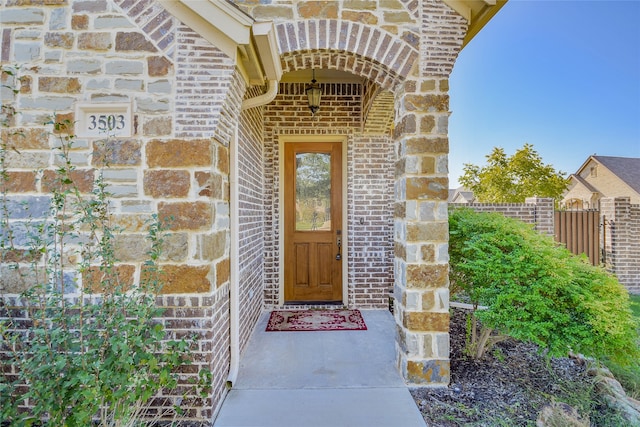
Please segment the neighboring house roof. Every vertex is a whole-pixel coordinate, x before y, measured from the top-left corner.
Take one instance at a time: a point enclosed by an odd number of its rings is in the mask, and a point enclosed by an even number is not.
[[[460,187],[456,189],[449,189],[449,193],[448,202],[451,203],[471,203],[475,201],[475,196],[473,192],[464,187]]]
[[[599,163],[608,169],[617,176],[634,190],[640,194],[640,158],[615,157],[603,156],[597,156],[595,155],[590,157]]]
[[[572,174],[569,178],[574,180],[585,187],[590,191],[594,193],[598,192],[598,190],[585,180],[578,174],[577,173],[576,174]]]
[[[640,158],[605,156],[591,155],[576,172],[570,176],[570,184],[565,193],[563,199],[564,203],[580,200],[590,204],[603,197],[630,197],[633,204],[640,203]],[[598,169],[607,172],[601,174]]]

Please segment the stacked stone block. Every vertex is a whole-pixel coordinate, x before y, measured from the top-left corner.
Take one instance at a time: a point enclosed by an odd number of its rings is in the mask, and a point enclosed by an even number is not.
[[[404,89],[396,94],[396,103],[399,107],[395,132],[395,196],[396,200],[394,232],[395,246],[395,282],[394,286],[395,306],[394,312],[398,331],[397,343],[398,367],[408,382],[417,385],[447,384],[449,380],[448,243],[448,226],[447,203],[448,192],[447,163],[448,145],[447,128],[449,97],[447,78],[407,80]]]

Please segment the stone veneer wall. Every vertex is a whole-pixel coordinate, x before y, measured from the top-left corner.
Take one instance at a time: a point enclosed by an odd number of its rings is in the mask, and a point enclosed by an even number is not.
[[[395,170],[394,247],[394,313],[397,326],[397,360],[398,368],[408,383],[420,386],[449,384],[450,376],[449,345],[448,217],[447,212],[448,180],[448,160],[449,75],[462,44],[468,23],[442,2],[426,0],[416,5],[421,20],[419,73],[409,76],[395,92],[394,149],[396,156]]]
[[[56,138],[44,124],[54,111],[59,120],[74,120],[75,102],[134,102],[134,135],[129,138],[112,138],[105,142],[78,138],[72,151],[74,181],[88,193],[103,159],[111,166],[103,172],[112,196],[113,224],[125,230],[116,237],[118,265],[125,281],[136,282],[145,256],[145,222],[153,214],[173,217],[162,262],[167,283],[157,300],[166,310],[162,320],[170,338],[198,335],[198,342],[192,353],[194,364],[185,369],[185,380],[203,368],[213,371],[212,394],[203,400],[194,400],[186,415],[193,420],[210,420],[224,393],[230,358],[229,315],[229,147],[246,87],[229,58],[184,25],[180,25],[156,2],[134,2],[123,0],[1,0],[0,57],[3,66],[20,63],[20,92],[16,95],[3,88],[2,100],[13,104],[20,112],[10,130],[21,132],[26,137],[9,137],[9,130],[3,130],[2,139],[21,152],[10,152],[6,159],[10,179],[7,190],[12,201],[26,204],[35,220],[46,216],[50,201],[48,179],[53,175],[58,161],[52,153]],[[261,308],[261,254],[244,253],[241,287],[243,325],[240,344],[244,345]],[[261,132],[256,130],[257,114],[247,112],[241,121],[239,144],[246,170],[253,170],[260,161]],[[250,238],[241,247],[254,249],[254,240],[261,240],[259,226],[251,219],[260,209],[261,178],[255,176],[240,185],[240,195],[254,205],[241,208],[240,216],[250,223]],[[24,283],[3,266],[0,273],[0,292],[7,303],[16,305],[16,295],[24,289]],[[17,228],[26,219],[23,211],[12,211],[10,221]],[[13,83],[4,75],[2,84]],[[82,278],[76,277],[78,286],[82,286]]]
[[[395,93],[396,113],[394,135],[395,164],[394,247],[394,314],[397,326],[397,357],[398,368],[407,382],[416,386],[448,384],[450,377],[449,344],[448,218],[447,214],[448,172],[447,162],[449,143],[447,135],[449,110],[448,79],[444,76],[437,78],[411,79],[405,82],[401,90]]]
[[[601,198],[600,205],[601,224],[603,223],[604,233],[601,233],[601,245],[604,249],[603,261],[607,270],[615,274],[621,283],[633,294],[640,294],[640,205],[630,203],[630,197],[620,197],[616,198]]]

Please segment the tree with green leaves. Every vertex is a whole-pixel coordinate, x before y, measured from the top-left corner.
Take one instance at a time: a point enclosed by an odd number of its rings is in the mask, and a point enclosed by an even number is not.
[[[544,164],[541,157],[531,144],[525,144],[522,148],[516,151],[514,155],[509,158],[503,148],[497,147],[487,156],[487,164],[483,167],[468,163],[463,166],[464,173],[459,182],[473,192],[477,201],[484,203],[523,203],[527,197],[546,197],[560,199],[569,182],[564,172],[556,171],[552,165]]]

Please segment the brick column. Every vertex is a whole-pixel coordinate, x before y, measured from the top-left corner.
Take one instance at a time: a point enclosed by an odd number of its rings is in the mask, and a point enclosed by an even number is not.
[[[397,364],[406,382],[413,385],[444,385],[449,383],[449,349],[448,230],[447,198],[448,194],[448,168],[447,164],[448,146],[447,130],[448,116],[448,79],[426,79],[419,81],[407,81],[404,86],[396,95],[396,127],[394,136],[396,156],[394,240],[395,244],[394,281],[395,315],[397,326]]]
[[[601,220],[604,220],[604,227],[603,242],[605,268],[610,272],[616,275],[619,281],[632,293],[640,293],[640,244],[637,236],[640,229],[640,205],[631,205],[629,197],[618,197],[614,198],[601,198],[600,203],[600,210]]]
[[[555,234],[554,223],[554,199],[552,198],[529,197],[525,199],[525,204],[531,204],[535,206],[535,228],[538,232],[552,236]]]
[[[601,233],[601,246],[603,249],[603,262],[606,270],[614,274],[616,273],[617,238],[621,237],[618,231],[618,225],[624,230],[623,224],[618,224],[619,216],[617,207],[618,201],[614,198],[601,198],[599,202],[600,206],[600,216],[603,229],[603,233]]]

